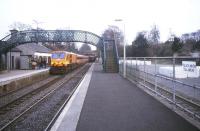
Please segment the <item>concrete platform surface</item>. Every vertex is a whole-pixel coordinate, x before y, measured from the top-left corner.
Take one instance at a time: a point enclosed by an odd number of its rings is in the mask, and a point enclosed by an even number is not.
[[[29,76],[33,75],[34,74],[40,73],[46,71],[47,71],[50,69],[48,68],[44,69],[34,70],[13,70],[6,72],[4,72],[0,74],[0,85],[2,82],[2,84],[6,82],[14,80],[23,78]]]
[[[80,109],[82,108],[81,112],[78,116],[78,120],[76,120],[76,128],[69,127],[70,124],[64,122],[60,125],[63,128],[58,128],[55,130],[75,131],[73,130],[82,131],[197,131],[198,129],[169,109],[137,87],[127,80],[123,78],[117,73],[104,73],[102,70],[102,66],[98,64],[95,64],[91,79],[90,81],[88,80],[84,83],[90,82],[87,92],[83,105],[83,107],[79,107]],[[73,119],[73,113],[71,113],[70,117],[64,119]],[[77,119],[77,112],[75,116]],[[81,96],[80,99],[84,99]],[[76,103],[74,107],[77,107]]]

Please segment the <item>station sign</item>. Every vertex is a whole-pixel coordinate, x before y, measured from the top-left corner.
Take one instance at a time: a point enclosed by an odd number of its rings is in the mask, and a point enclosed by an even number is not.
[[[182,61],[183,74],[187,75],[187,77],[194,78],[198,78],[200,74],[199,70],[196,65],[196,62],[194,61]]]
[[[195,72],[196,70],[196,62],[194,61],[182,61],[182,63],[183,71],[190,72]]]

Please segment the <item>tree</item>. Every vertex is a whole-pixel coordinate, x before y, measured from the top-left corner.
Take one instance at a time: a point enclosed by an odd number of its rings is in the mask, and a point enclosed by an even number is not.
[[[82,45],[79,50],[80,53],[88,52],[91,51],[91,47],[87,44],[82,44]]]
[[[174,37],[174,38],[171,48],[173,53],[177,53],[183,46],[183,44],[178,37]]]
[[[138,56],[136,57],[141,56],[148,56],[148,41],[146,37],[146,32],[139,32],[136,38],[132,43],[132,52],[133,56]]]
[[[22,23],[20,22],[14,22],[13,24],[9,26],[11,28],[9,29],[14,29],[20,31],[29,30],[34,29],[30,26],[32,25]]]
[[[148,37],[150,38],[148,38],[151,44],[158,44],[160,39],[160,33],[158,27],[155,25],[154,24],[150,32]]]
[[[112,39],[114,39],[117,45],[123,45],[124,40],[124,36],[123,32],[119,29],[119,27],[111,25],[110,27],[109,25],[108,31],[109,29],[112,37]]]
[[[148,41],[145,36],[146,34],[146,32],[139,32],[136,38],[132,43],[133,46],[140,48],[144,48],[148,47]]]
[[[121,58],[123,55],[123,48],[124,36],[122,31],[116,26],[109,26],[109,28],[108,28],[103,32],[102,37],[102,38],[110,40],[115,40],[117,46],[118,52],[118,54]]]
[[[197,51],[200,51],[200,40],[198,41],[193,45],[193,49]]]
[[[190,54],[194,49],[195,51],[194,46],[196,44],[196,40],[192,39],[186,39],[184,42],[182,47],[180,51],[181,53],[181,55],[187,55],[185,56],[190,55]]]
[[[76,53],[78,53],[78,50],[74,42],[71,42],[67,45],[70,45],[68,47],[68,51]]]
[[[152,49],[155,50],[156,48],[157,52],[157,56],[163,57],[168,56],[172,56],[173,54],[171,48],[171,43],[170,45],[169,41],[164,42],[166,43],[162,43],[158,45],[154,45],[152,46],[157,46]]]

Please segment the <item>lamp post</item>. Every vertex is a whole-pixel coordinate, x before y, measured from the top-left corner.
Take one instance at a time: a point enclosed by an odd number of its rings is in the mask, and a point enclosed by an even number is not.
[[[124,34],[124,39],[123,44],[124,42],[123,47],[124,47],[123,50],[123,75],[125,79],[126,75],[126,46],[125,33],[125,22],[123,25],[124,30],[123,28]],[[124,20],[122,19],[115,19],[116,22],[121,22]]]

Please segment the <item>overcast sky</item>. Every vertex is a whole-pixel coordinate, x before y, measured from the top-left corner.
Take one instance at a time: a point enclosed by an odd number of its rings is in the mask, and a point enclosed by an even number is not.
[[[68,29],[77,29],[89,31],[101,35],[104,29],[110,25],[116,25],[123,30],[123,26],[125,23],[126,40],[130,43],[136,36],[137,32],[151,29],[152,25],[156,24],[160,30],[161,40],[164,41],[168,38],[170,30],[174,33],[179,36],[184,33],[192,32],[200,29],[200,0],[0,0],[0,38],[3,38],[9,31],[9,26],[15,22],[20,22],[31,25],[36,28],[36,24],[32,20],[36,20],[39,22],[43,22],[38,26],[45,29],[59,29],[63,28]],[[115,19],[123,19],[123,22],[114,22]]]

